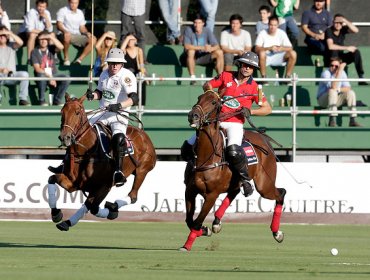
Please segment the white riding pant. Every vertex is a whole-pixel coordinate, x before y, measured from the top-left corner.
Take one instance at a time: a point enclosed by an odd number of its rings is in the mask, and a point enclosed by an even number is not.
[[[123,133],[126,135],[127,128],[128,124],[128,118],[126,118],[114,112],[103,111],[90,116],[89,117],[89,123],[92,125],[96,123],[96,122],[100,122],[104,124],[105,125],[110,127],[112,132],[112,136],[118,133]],[[122,113],[120,114],[127,115],[128,115],[128,113]]]
[[[228,122],[221,122],[220,125],[222,128],[226,130],[227,136],[227,146],[233,145],[237,145],[241,146],[244,132],[242,123]],[[193,146],[196,140],[196,134],[194,134],[186,141]]]

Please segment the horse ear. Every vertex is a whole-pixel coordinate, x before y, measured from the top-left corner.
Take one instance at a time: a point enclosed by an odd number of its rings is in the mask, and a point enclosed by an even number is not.
[[[65,95],[65,99],[67,103],[70,99],[70,97],[68,93],[66,91]]]
[[[85,101],[87,97],[86,98],[86,94],[84,94],[80,97],[79,101],[81,104]]]

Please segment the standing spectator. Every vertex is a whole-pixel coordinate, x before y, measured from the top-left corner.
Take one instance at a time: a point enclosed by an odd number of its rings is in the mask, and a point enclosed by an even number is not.
[[[146,71],[144,63],[144,56],[143,51],[137,44],[137,38],[132,34],[126,37],[122,44],[120,48],[124,53],[124,57],[126,61],[124,65],[126,69],[130,70],[136,76],[140,76],[144,77],[146,75]],[[145,106],[146,96],[146,83],[143,81],[142,86],[141,104]]]
[[[216,14],[218,5],[218,0],[199,0],[201,7],[200,13],[206,18],[206,27],[212,32],[214,31],[215,19]]]
[[[110,49],[116,47],[116,36],[115,32],[111,31],[107,31],[100,37],[95,46],[96,52],[97,52],[97,56],[95,62],[93,72],[95,77],[99,77],[102,71],[107,70],[108,66],[107,62],[105,61],[107,56]]]
[[[271,15],[271,11],[269,6],[263,5],[259,7],[260,20],[257,22],[256,27],[256,36],[263,30],[269,31],[268,30],[269,26],[268,25],[269,18]]]
[[[293,46],[297,46],[298,43],[299,31],[297,24],[293,16],[293,11],[298,9],[299,8],[300,0],[270,0],[271,6],[275,7],[274,14],[278,17],[279,21],[279,28],[292,35],[289,37]]]
[[[351,114],[350,119],[349,126],[353,127],[357,127],[361,126],[355,119],[357,115],[355,114],[356,108],[356,97],[355,93],[351,88],[349,81],[320,81],[318,90],[317,95],[318,104],[324,108],[328,108],[333,111],[329,118],[329,127],[335,127],[336,125],[337,107],[347,104],[349,110],[355,111]],[[334,57],[330,59],[330,64],[329,68],[324,70],[321,75],[321,78],[330,79],[328,78],[339,79],[347,79],[347,76],[344,70],[346,63],[341,61],[340,57]]]
[[[285,77],[290,79],[296,62],[297,56],[296,52],[293,50],[292,45],[286,33],[282,30],[278,28],[278,18],[275,16],[271,16],[269,19],[269,31],[262,30],[259,34],[256,40],[256,51],[259,56],[260,62],[260,70],[262,78],[266,78],[266,67],[270,65],[273,66],[285,66],[287,63],[286,73]]]
[[[37,38],[38,42],[38,46],[32,51],[31,56],[31,62],[34,69],[34,73],[36,77],[46,77],[50,78],[55,77],[67,77],[66,75],[58,73],[57,72],[55,60],[55,54],[56,50],[63,50],[63,44],[54,36],[53,36],[46,31],[42,31]],[[41,106],[47,106],[48,104],[45,99],[45,94],[48,83],[51,88],[56,88],[56,93],[53,98],[53,105],[60,105],[64,104],[64,96],[71,81],[42,80],[44,81],[37,81],[36,83],[38,88],[39,96],[39,101]]]
[[[194,23],[192,27],[187,27],[184,32],[184,52],[180,59],[182,64],[186,64],[191,78],[196,78],[195,73],[195,65],[207,65],[211,64],[215,59],[215,68],[218,74],[222,73],[224,66],[224,60],[223,53],[219,46],[214,34],[205,26],[205,19],[198,13],[193,21]],[[190,84],[195,85],[197,81],[191,81]]]
[[[83,51],[74,63],[81,64],[83,60],[91,51],[92,47],[96,42],[96,38],[87,30],[85,17],[82,11],[78,8],[79,0],[68,0],[68,5],[58,10],[57,15],[57,27],[59,31],[59,40],[63,43],[64,49],[63,48],[64,58],[64,66],[70,66],[69,52],[69,48],[71,44],[75,46],[83,49]]]
[[[332,22],[332,17],[329,11],[325,10],[325,0],[314,0],[314,4],[311,9],[303,12],[301,22],[301,27],[303,31],[306,35],[305,40],[309,50],[314,54],[325,55],[326,44],[325,39],[325,32],[327,28],[329,28]]]
[[[340,14],[336,14],[334,17],[333,25],[325,31],[325,35],[327,46],[327,55],[324,56],[326,63],[324,64],[328,65],[330,57],[339,57],[344,62],[348,65],[354,62],[357,73],[359,78],[364,78],[364,71],[363,67],[361,54],[357,47],[353,46],[345,46],[345,38],[346,34],[351,33],[358,33],[359,29],[355,25]],[[368,82],[362,81],[357,84],[362,85],[368,85]]]
[[[122,0],[121,11],[121,37],[120,39],[122,43],[125,37],[130,34],[136,34],[138,42],[138,46],[145,52],[145,42],[144,38],[145,20],[145,8],[146,0]]]
[[[16,71],[16,50],[24,44],[21,38],[12,32],[8,30],[5,26],[0,26],[0,77],[12,77],[27,78],[29,77],[28,72],[24,71]],[[28,92],[29,80],[9,80],[5,81],[0,81],[0,85],[11,85],[20,84],[19,105],[29,106],[31,104],[27,101],[28,97]]]
[[[178,6],[178,0],[159,0],[159,4],[162,14],[163,17],[167,25],[167,41],[170,45],[179,44],[181,40],[180,39],[180,31],[179,26],[178,11],[179,7]]]
[[[246,51],[251,51],[252,45],[251,37],[249,32],[245,30],[241,29],[243,21],[242,15],[237,14],[232,14],[229,20],[230,28],[221,32],[221,41],[220,39],[221,48],[224,54],[224,71],[231,71],[234,64],[234,59],[241,57]]]
[[[47,10],[48,6],[48,0],[36,0],[36,8],[30,9],[24,17],[24,22],[20,28],[18,34],[23,41],[27,43],[27,58],[28,62],[30,61],[31,53],[35,46],[36,39],[39,33],[45,30],[49,32],[53,32],[53,27],[51,21],[51,16],[49,11]]]
[[[1,5],[1,1],[0,4],[0,26],[4,26],[9,30],[11,30],[11,25],[9,19],[9,18],[6,11],[4,10],[3,9]]]

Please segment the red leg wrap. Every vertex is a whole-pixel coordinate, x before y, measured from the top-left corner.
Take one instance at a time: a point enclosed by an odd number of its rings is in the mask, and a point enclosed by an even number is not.
[[[226,196],[222,202],[222,203],[218,209],[215,213],[215,217],[216,217],[221,220],[230,204],[231,204],[230,200],[228,196]]]
[[[276,205],[274,211],[272,222],[270,227],[272,232],[274,233],[278,231],[279,229],[280,224],[280,220],[282,212],[283,205],[277,204]]]
[[[190,233],[186,242],[183,247],[187,249],[189,251],[190,251],[194,242],[197,237],[202,236],[202,229],[198,230],[192,229]]]

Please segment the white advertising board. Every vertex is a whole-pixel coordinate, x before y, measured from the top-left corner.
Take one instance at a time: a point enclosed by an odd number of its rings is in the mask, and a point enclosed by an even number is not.
[[[284,211],[295,213],[370,213],[370,164],[360,163],[278,163],[277,187],[282,187],[287,190]],[[0,208],[48,208],[47,197],[47,185],[48,179],[51,174],[46,167],[50,165],[56,166],[61,162],[54,160],[34,160],[0,159]],[[126,206],[121,210],[128,211],[172,212],[185,212],[185,208],[183,176],[185,166],[185,162],[157,162],[156,168],[149,173],[140,190],[136,204]],[[261,198],[256,191],[251,197],[246,198],[240,193],[228,210],[227,213],[248,213],[269,212],[273,209],[275,202]],[[72,209],[79,209],[85,198],[81,191],[70,194],[59,187],[57,208]],[[122,187],[113,189],[105,200],[112,201],[125,197],[131,189],[134,176],[130,176],[127,183]],[[198,195],[197,202],[197,213],[202,203],[202,198]],[[223,195],[217,200],[216,207],[220,205]]]

